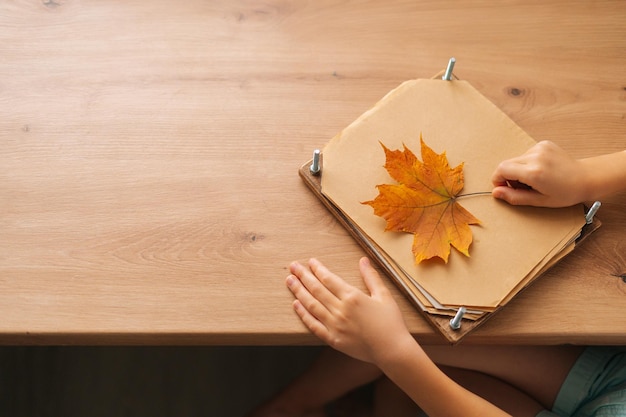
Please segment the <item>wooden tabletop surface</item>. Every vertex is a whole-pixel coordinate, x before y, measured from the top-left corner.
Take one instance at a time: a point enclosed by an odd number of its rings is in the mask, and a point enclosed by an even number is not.
[[[292,297],[283,284],[289,262],[314,256],[362,289],[356,262],[365,253],[300,180],[297,169],[328,140],[405,79],[428,78],[444,69],[450,57],[456,57],[455,75],[470,82],[537,140],[551,139],[577,158],[623,150],[626,142],[626,3],[613,1],[478,1],[342,1],[120,0],[100,2],[75,0],[1,1],[0,7],[0,344],[317,344],[291,309]],[[626,343],[626,194],[606,198],[598,214],[604,225],[578,249],[466,339],[463,343]],[[424,343],[445,343],[391,284],[411,330]]]

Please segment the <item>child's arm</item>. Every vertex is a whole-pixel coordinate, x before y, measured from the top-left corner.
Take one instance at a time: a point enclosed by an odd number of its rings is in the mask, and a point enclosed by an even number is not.
[[[316,335],[332,347],[355,358],[372,363],[377,366],[406,393],[431,417],[444,416],[506,416],[507,414],[483,399],[466,390],[446,376],[428,357],[407,329],[398,306],[381,279],[366,258],[362,258],[359,264],[362,277],[369,291],[369,296],[332,273],[318,261],[311,259],[307,267],[296,262],[289,267],[292,273],[287,279],[287,285],[295,296],[294,307],[304,324]]]
[[[527,205],[553,207],[569,206],[586,201],[593,201],[605,196],[626,190],[626,151],[578,160],[572,158],[561,148],[549,141],[543,141],[534,146],[526,153],[518,157],[504,161],[499,165],[493,175],[492,180],[494,185],[493,196],[515,205]]]

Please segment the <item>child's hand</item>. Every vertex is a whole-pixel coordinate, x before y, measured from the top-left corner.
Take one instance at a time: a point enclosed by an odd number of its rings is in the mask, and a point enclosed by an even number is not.
[[[552,207],[563,207],[573,205],[584,201],[586,193],[586,168],[584,162],[572,158],[563,150],[554,143],[547,141],[543,141],[534,146],[521,156],[501,162],[493,175],[492,180],[495,187],[492,192],[493,196],[514,205],[526,205]]]
[[[388,354],[393,355],[396,348],[400,346],[400,342],[409,338],[414,342],[406,327],[398,306],[376,271],[370,264],[368,258],[362,258],[359,263],[361,275],[369,291],[370,295],[350,285],[329,270],[317,260],[311,259],[307,267],[295,262],[291,264],[290,269],[293,275],[287,277],[287,285],[295,296],[294,306],[295,310],[309,330],[332,347],[355,358],[375,364]]]

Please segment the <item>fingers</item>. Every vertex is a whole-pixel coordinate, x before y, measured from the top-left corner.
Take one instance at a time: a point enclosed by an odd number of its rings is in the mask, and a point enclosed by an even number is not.
[[[395,335],[409,334],[398,306],[379,275],[367,258],[362,258],[358,264],[364,283],[370,291],[369,295],[333,274],[319,262],[313,259],[309,263],[307,267],[295,262],[290,267],[293,274],[287,277],[287,285],[297,299],[293,303],[294,309],[306,327],[320,339],[334,348],[358,359],[374,363],[377,351],[388,351],[387,337],[381,339],[380,335],[387,331],[394,334],[393,340],[398,340]]]
[[[311,259],[308,267],[294,261],[289,267],[293,275],[288,276],[286,281],[287,285],[296,298],[294,308],[306,326],[315,334],[324,340],[328,333],[328,324],[332,319],[333,314],[339,306],[340,301],[338,296],[350,286],[337,276],[333,274],[319,261]]]
[[[521,183],[528,186],[535,187],[536,183],[542,176],[542,172],[548,170],[557,155],[564,153],[558,146],[549,141],[543,141],[536,144],[522,155],[501,162],[496,169],[492,176],[492,183],[496,186],[510,185],[514,188],[520,188],[515,185]]]
[[[492,182],[494,186],[503,186],[507,185],[512,181],[517,181],[522,183],[526,183],[527,164],[519,158],[509,160],[501,162],[492,176]]]
[[[526,155],[522,155],[524,156],[501,162],[491,178],[494,185],[492,192],[493,197],[499,199],[503,200],[513,205],[525,205],[540,206],[545,204],[545,196],[540,192],[532,187],[536,185],[536,170],[528,160]]]
[[[513,188],[506,185],[493,188],[492,194],[494,198],[500,199],[512,205],[544,206],[547,204],[545,196],[535,190],[520,188]]]
[[[322,284],[310,269],[297,262],[293,262],[289,267],[293,275],[287,276],[287,283],[290,290],[309,312],[313,314],[320,319],[324,319],[328,312],[327,306],[333,302],[334,295]]]
[[[329,338],[329,329],[320,321],[304,307],[300,300],[296,299],[293,303],[294,309],[300,318],[303,323],[312,333],[323,341],[327,341]]]
[[[372,296],[380,296],[388,294],[387,288],[378,273],[373,267],[367,257],[360,258],[359,264],[360,272],[365,284],[369,291]]]
[[[310,259],[307,267],[297,262],[293,262],[290,266],[292,274],[287,277],[286,284],[296,298],[293,304],[294,309],[308,329],[321,339],[328,343],[331,334],[335,315],[341,316],[342,304],[341,298],[356,289],[348,284],[344,280],[332,273],[320,262],[315,259]],[[380,280],[375,270],[367,263],[367,267],[361,270],[370,276],[370,284],[374,289],[383,282],[377,283],[376,279]]]
[[[326,309],[306,288],[301,282],[297,276],[293,275],[289,275],[286,280],[287,286],[294,295],[296,299],[293,303],[293,307],[297,314],[308,329],[322,340],[326,340],[329,331],[323,321],[328,320],[329,313]]]
[[[297,262],[291,263],[290,268],[291,272],[297,277],[311,294],[325,305],[329,306],[339,298],[347,285],[342,279],[329,271],[322,263],[315,259],[310,259],[307,267]]]
[[[313,258],[309,260],[309,267],[319,282],[335,297],[341,299],[349,288],[352,288],[343,279],[329,271],[323,264],[314,258]]]

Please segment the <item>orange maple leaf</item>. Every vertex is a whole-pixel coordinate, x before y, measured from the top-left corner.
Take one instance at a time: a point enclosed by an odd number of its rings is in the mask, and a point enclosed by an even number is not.
[[[463,163],[454,168],[450,168],[445,153],[438,154],[426,145],[420,135],[422,162],[404,145],[404,151],[397,150],[391,151],[381,143],[386,155],[385,167],[391,177],[400,184],[377,184],[379,194],[373,201],[362,202],[374,208],[374,213],[387,221],[386,230],[414,233],[412,249],[416,263],[438,256],[447,264],[450,251],[450,245],[454,246],[458,251],[469,257],[469,247],[472,241],[472,233],[469,225],[481,223],[455,200],[464,186]]]

